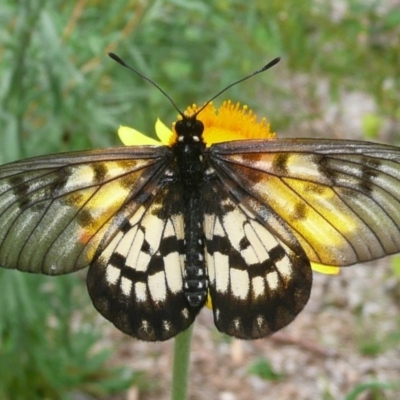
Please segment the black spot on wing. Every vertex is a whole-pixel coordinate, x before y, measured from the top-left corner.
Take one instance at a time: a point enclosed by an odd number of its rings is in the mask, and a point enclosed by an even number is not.
[[[128,279],[133,282],[137,283],[138,282],[147,283],[148,275],[148,274],[143,271],[139,271],[129,268],[125,268],[121,270],[121,277],[127,278]]]
[[[306,204],[302,202],[299,202],[294,205],[294,209],[292,217],[295,220],[302,220],[306,218],[307,216],[307,206]]]
[[[69,194],[63,198],[63,201],[67,202],[65,203],[71,206],[75,206],[82,203],[84,198],[83,194],[79,192],[74,192],[70,194]]]
[[[85,209],[81,209],[77,215],[77,220],[78,224],[82,227],[87,227],[93,224],[94,222],[94,220],[93,216],[89,210]]]
[[[161,243],[160,244],[159,251],[162,256],[165,256],[171,253],[175,252],[182,253],[183,249],[183,242],[182,240],[178,240],[175,236],[170,236],[172,237],[164,237]]]
[[[228,254],[232,248],[232,246],[230,242],[226,236],[215,236],[210,240],[206,240],[206,242],[207,252],[211,255],[212,255],[216,252],[220,252],[222,254]]]
[[[102,183],[106,177],[108,170],[108,169],[105,163],[96,163],[92,165],[92,166],[94,174],[94,179],[95,183]]]
[[[29,186],[21,176],[14,176],[10,178],[9,179],[9,183],[12,188],[14,194],[19,195],[24,195],[28,193],[29,191]]]
[[[278,175],[286,176],[288,173],[287,163],[290,156],[290,154],[288,153],[280,153],[275,156],[272,165],[273,171]]]
[[[109,264],[115,267],[120,269],[124,268],[124,267],[126,263],[126,257],[116,252],[114,252],[111,256],[109,260]]]
[[[120,229],[122,233],[127,233],[132,227],[132,226],[129,220],[125,217],[123,217],[119,226],[119,230]]]
[[[282,260],[286,255],[284,248],[280,245],[277,245],[269,250],[269,254],[272,261],[273,262],[275,263]]]
[[[48,189],[49,194],[53,197],[56,197],[61,194],[73,172],[72,167],[67,167],[57,170],[57,177],[54,181],[49,184]]]
[[[149,243],[145,238],[142,245],[141,252],[142,252],[146,254],[150,255],[151,248]]]
[[[324,155],[313,154],[312,157],[313,160],[318,169],[319,174],[321,174],[325,179],[328,182],[329,186],[334,186],[339,176],[339,173],[333,169],[331,165],[331,161],[329,157]]]
[[[147,272],[149,276],[156,274],[165,270],[165,266],[164,259],[159,253],[156,253],[152,258],[148,268]]]
[[[380,162],[376,160],[373,162],[368,158],[364,157],[362,160],[361,173],[361,178],[360,187],[363,193],[368,194],[372,192],[373,188],[373,179],[379,176],[379,172],[376,169],[380,167]]]
[[[239,245],[240,250],[244,250],[248,248],[249,246],[250,248],[250,243],[247,237],[244,237],[240,240]]]

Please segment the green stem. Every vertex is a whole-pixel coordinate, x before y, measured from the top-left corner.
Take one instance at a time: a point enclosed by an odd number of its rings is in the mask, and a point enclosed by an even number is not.
[[[189,371],[190,348],[193,328],[193,323],[189,328],[181,333],[175,337],[174,350],[173,370],[172,387],[172,400],[183,400],[187,399],[187,394]]]

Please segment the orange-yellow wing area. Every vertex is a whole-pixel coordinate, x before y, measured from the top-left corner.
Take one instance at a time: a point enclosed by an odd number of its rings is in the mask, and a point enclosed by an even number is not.
[[[333,140],[292,139],[240,141],[230,142],[213,145],[210,150],[213,165],[223,180],[225,173],[252,197],[270,206],[291,229],[312,262],[328,266],[344,266],[375,259],[400,251],[400,150],[394,147],[365,142]]]
[[[133,148],[126,147],[61,154],[33,158],[12,163],[2,166],[0,173],[0,219],[1,223],[0,238],[0,266],[55,275],[71,272],[83,268],[90,263],[99,248],[107,245],[123,221],[125,214],[132,214],[154,191],[165,164],[165,147],[146,146]]]

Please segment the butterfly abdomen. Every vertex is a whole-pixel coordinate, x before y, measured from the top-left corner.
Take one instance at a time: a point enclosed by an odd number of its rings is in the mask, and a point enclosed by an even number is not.
[[[205,168],[203,156],[205,145],[201,137],[203,127],[199,125],[197,120],[184,119],[177,127],[178,140],[174,145],[174,151],[178,173],[178,179],[183,192],[184,237],[185,259],[185,266],[183,286],[185,295],[191,307],[198,307],[203,305],[207,297],[208,287],[208,277],[206,273],[204,254],[203,210],[204,172]]]

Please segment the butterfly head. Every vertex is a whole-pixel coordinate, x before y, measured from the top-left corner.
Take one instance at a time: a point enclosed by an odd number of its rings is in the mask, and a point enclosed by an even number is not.
[[[204,125],[201,121],[197,119],[197,113],[191,116],[183,115],[182,118],[175,123],[175,131],[177,135],[177,141],[182,143],[199,142],[203,141],[202,137],[204,129]]]

